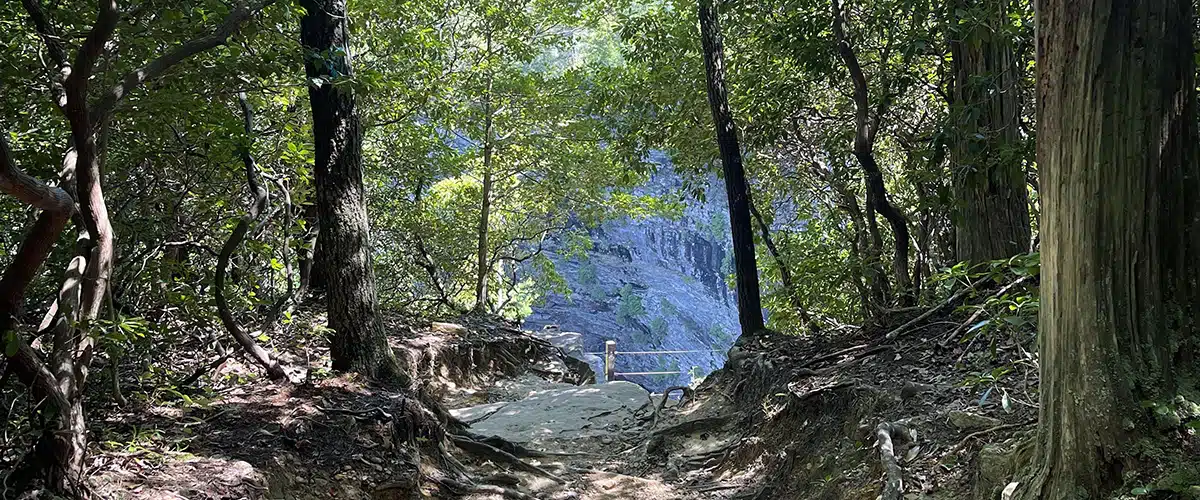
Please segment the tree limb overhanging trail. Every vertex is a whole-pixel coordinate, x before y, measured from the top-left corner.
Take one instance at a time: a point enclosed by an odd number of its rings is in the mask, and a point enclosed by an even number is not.
[[[172,50],[152,60],[146,64],[126,74],[120,83],[113,86],[92,105],[94,115],[97,122],[111,114],[118,103],[125,97],[144,83],[158,78],[175,65],[195,55],[228,43],[229,38],[239,31],[241,27],[256,14],[278,0],[261,0],[253,3],[240,3],[230,11],[220,24],[207,34],[187,41],[177,46]],[[23,0],[29,2],[35,0]]]
[[[885,335],[886,340],[893,340],[909,330],[910,327],[926,319],[961,299],[976,289],[974,287],[968,286],[951,296],[941,303],[931,308],[924,313],[915,318],[892,330]]]
[[[942,343],[944,344],[961,334],[971,326],[984,312],[988,300],[1002,296],[1010,290],[1024,283],[1029,280],[1030,276],[1024,276],[1013,281],[992,294],[977,308],[975,312],[971,315],[962,323],[943,338]]]
[[[233,255],[242,243],[252,223],[257,224],[264,215],[269,204],[269,192],[262,182],[250,149],[254,138],[253,121],[253,111],[248,102],[245,93],[238,93],[239,104],[244,116],[244,125],[247,141],[241,148],[240,155],[243,162],[247,185],[253,198],[247,214],[242,217],[222,248],[219,255],[214,280],[214,295],[219,315],[225,327],[238,344],[259,364],[264,368],[272,380],[281,381],[289,380],[286,370],[272,354],[259,345],[242,327],[230,311],[224,291],[225,286],[226,270]]]

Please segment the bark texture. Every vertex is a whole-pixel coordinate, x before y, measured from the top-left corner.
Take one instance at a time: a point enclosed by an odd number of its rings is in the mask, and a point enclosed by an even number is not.
[[[699,0],[698,11],[707,80],[707,93],[712,112],[725,180],[732,235],[739,319],[743,335],[753,335],[764,328],[751,218],[749,196],[735,123],[729,106],[725,78],[723,47],[716,5],[716,0]]]
[[[1200,167],[1197,162],[1191,1],[1187,0],[1130,1],[1114,0],[1038,0],[1039,135],[1038,162],[1042,177],[1042,270],[1040,427],[1033,479],[1022,488],[1024,498],[1104,498],[1144,456],[1136,456],[1135,441],[1156,436],[1153,413],[1142,406],[1143,402],[1169,403],[1175,395],[1194,391],[1194,350],[1200,301]]]
[[[956,253],[958,260],[974,263],[1006,258],[1028,251],[1031,237],[1029,206],[1018,126],[1020,109],[1019,94],[1020,76],[1011,40],[1002,28],[1009,13],[1009,0],[958,0],[952,7],[956,13],[974,12],[976,19],[958,19],[950,32],[949,44],[953,57],[954,82],[952,111],[955,139],[951,154],[952,182],[955,198]]]
[[[379,317],[363,179],[362,154],[362,129],[351,88],[332,84],[337,79],[352,75],[345,0],[301,0],[306,13],[301,20],[301,42],[306,52],[305,68],[309,81],[309,94],[313,117],[317,206],[320,229],[318,257],[327,289],[326,296],[333,368],[339,371],[352,371],[379,378],[388,378],[401,375],[399,364],[389,346]]]

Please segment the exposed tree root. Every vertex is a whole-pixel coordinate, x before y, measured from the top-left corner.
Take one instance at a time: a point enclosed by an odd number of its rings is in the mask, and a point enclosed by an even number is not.
[[[729,416],[719,416],[715,417],[709,417],[690,420],[653,432],[647,440],[646,450],[648,455],[663,451],[667,438],[721,427],[728,423],[731,417]]]
[[[445,487],[455,493],[460,495],[473,494],[485,494],[500,495],[504,498],[516,500],[538,500],[534,497],[514,489],[490,484],[480,484],[461,481],[449,478],[432,478],[431,476],[430,480]]]
[[[686,404],[690,401],[694,400],[695,396],[694,392],[690,387],[684,386],[672,386],[663,391],[662,398],[654,408],[650,428],[652,430],[656,428],[662,412],[663,411],[671,393],[678,391],[682,392],[682,396],[680,400],[680,407]]]
[[[879,444],[882,464],[885,470],[885,480],[881,500],[901,500],[903,492],[903,471],[898,462],[894,448],[894,443],[901,443],[911,440],[911,431],[902,422],[889,423],[885,422],[880,424],[876,429],[876,434]]]
[[[795,399],[793,401],[798,402],[802,402],[808,399],[823,393],[826,392],[849,387],[856,387],[855,383],[851,381],[844,381],[830,385],[811,390],[803,393],[791,392]]]
[[[1000,425],[987,429],[971,433],[964,438],[947,453],[951,454],[956,453],[965,447],[970,440],[995,432],[1011,429],[1019,428],[1031,425],[1036,424],[1036,420],[1033,420],[1014,424]]]
[[[504,439],[497,436],[484,436],[476,434],[464,430],[453,433],[454,435],[488,445],[511,454],[516,457],[521,458],[544,458],[554,456],[578,456],[589,455],[585,453],[553,452],[546,452],[529,449],[519,444]]]
[[[447,436],[459,448],[469,453],[500,463],[508,464],[520,470],[542,476],[560,484],[566,483],[563,479],[552,473],[540,467],[527,463],[508,452],[495,447],[489,444],[478,441],[465,436],[451,434]]]

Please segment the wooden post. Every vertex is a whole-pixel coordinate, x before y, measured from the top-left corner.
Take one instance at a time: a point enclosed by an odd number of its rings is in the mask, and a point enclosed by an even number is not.
[[[616,340],[608,340],[605,344],[605,382],[612,382],[615,377],[615,367],[616,345]]]

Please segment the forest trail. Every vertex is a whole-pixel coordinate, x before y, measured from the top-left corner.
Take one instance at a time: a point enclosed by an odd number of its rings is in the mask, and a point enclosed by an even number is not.
[[[881,337],[876,333],[845,334],[837,340],[773,336],[741,340],[731,353],[732,362],[680,399],[664,399],[628,382],[593,384],[581,364],[537,334],[491,320],[456,323],[423,322],[391,318],[391,331],[408,331],[392,345],[416,363],[421,397],[437,398],[451,429],[449,455],[477,482],[469,489],[425,485],[425,493],[435,498],[579,500],[696,500],[844,498],[876,499],[887,475],[878,445],[880,424],[887,424],[909,498],[984,498],[1006,485],[1011,446],[1029,426],[1032,410],[1013,402],[1028,386],[998,378],[987,387],[960,383],[977,356],[962,347],[942,348],[937,335],[874,345],[862,339]],[[350,499],[410,498],[394,494],[419,462],[423,478],[440,474],[428,455],[411,457],[397,430],[414,393],[365,383],[354,376],[317,377],[297,386],[276,385],[254,375],[253,367],[232,358],[207,375],[212,391],[181,391],[152,404],[100,409],[90,466],[97,491],[109,498],[210,500],[227,498]],[[308,368],[320,366],[325,353],[315,353]],[[967,361],[956,368],[949,358],[962,357]],[[1001,352],[1020,353],[1012,346],[1001,346]]]
[[[100,410],[104,417],[93,431],[100,446],[89,459],[97,492],[107,498],[152,499],[214,499],[237,498],[335,499],[386,498],[394,480],[406,473],[407,464],[398,459],[392,420],[412,392],[367,384],[353,375],[317,379],[295,386],[281,385],[259,378],[249,361],[232,358],[203,377],[215,385],[212,391],[181,390],[153,404]],[[538,499],[698,499],[697,495],[653,479],[611,471],[642,440],[653,421],[656,401],[644,388],[628,382],[580,385],[569,365],[580,367],[540,338],[498,322],[467,327],[454,323],[426,323],[416,326],[393,322],[392,329],[411,331],[393,346],[421,361],[426,389],[437,391],[452,417],[470,425],[469,432],[484,436],[496,436],[525,449],[515,454],[532,467],[474,459],[470,453],[455,452],[472,476],[506,488],[516,487]],[[441,497],[487,499],[504,495],[430,490]],[[324,362],[319,358],[310,360],[310,370]]]

